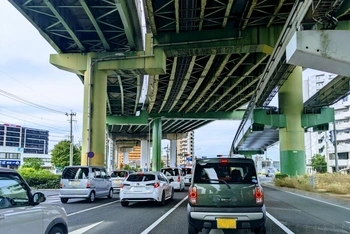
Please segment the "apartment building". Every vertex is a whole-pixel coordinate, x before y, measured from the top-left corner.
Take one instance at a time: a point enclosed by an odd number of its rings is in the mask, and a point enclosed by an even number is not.
[[[319,154],[326,157],[327,165],[327,172],[334,172],[336,167],[335,152],[333,132],[333,123],[329,123],[329,131],[314,132],[309,128],[305,134],[305,144],[306,164],[307,172],[312,173],[311,159],[314,155]],[[337,143],[338,167],[340,169],[347,167],[349,159],[350,145],[350,102],[349,97],[346,97],[330,107],[334,107],[335,115],[335,123]],[[320,72],[319,73],[305,78],[303,80],[303,94],[304,102],[321,89],[329,82],[336,77],[336,75]]]
[[[177,165],[181,167],[190,166],[192,166],[192,162],[194,155],[194,131],[190,131],[192,132],[188,132],[187,137],[182,139],[177,140],[177,148],[176,152],[177,158]]]
[[[30,158],[35,157],[43,159],[45,169],[46,168],[51,168],[51,157],[48,153],[49,135],[49,131],[45,130],[30,128],[22,127],[18,125],[8,124],[0,124],[0,166],[2,167],[17,168],[21,166],[26,158]]]

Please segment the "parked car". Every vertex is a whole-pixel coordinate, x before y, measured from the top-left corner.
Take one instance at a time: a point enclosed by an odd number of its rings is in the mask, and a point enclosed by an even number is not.
[[[48,234],[68,234],[67,215],[65,209],[58,204],[43,203],[46,199],[44,194],[40,192],[33,193],[28,185],[18,172],[14,170],[0,167],[0,232],[3,233],[20,234],[25,233]]]
[[[272,177],[276,174],[277,170],[274,168],[267,168],[266,172],[265,176],[266,174],[266,177]]]
[[[184,167],[183,169],[182,167],[182,172],[184,177],[184,181],[185,185],[190,185],[192,176],[192,167]]]
[[[105,168],[101,167],[93,166],[68,166],[63,169],[60,183],[59,196],[62,203],[67,203],[69,199],[74,198],[85,198],[90,202],[94,202],[96,197],[102,197],[113,198],[113,192],[112,183],[109,179],[111,178],[107,174]]]
[[[121,186],[120,195],[119,194],[121,205],[124,207],[128,206],[130,202],[146,202],[153,201],[157,202],[161,205],[164,205],[166,200],[173,199],[174,193],[174,188],[163,173],[159,172],[139,172],[137,173],[131,173],[124,181]]]
[[[120,192],[120,186],[122,182],[126,179],[129,174],[134,172],[135,171],[121,170],[114,170],[110,175],[110,179],[112,183],[113,190],[116,194],[116,192]]]
[[[185,189],[185,183],[183,174],[181,168],[175,167],[167,167],[165,168],[161,168],[160,172],[161,172],[166,176],[173,186],[175,190],[182,191]]]
[[[188,234],[196,234],[204,228],[217,229],[250,229],[256,234],[265,234],[266,210],[264,203],[264,196],[263,189],[259,181],[254,162],[252,159],[242,158],[209,158],[205,159],[197,159],[194,166],[193,177],[189,190],[187,209],[188,225]]]

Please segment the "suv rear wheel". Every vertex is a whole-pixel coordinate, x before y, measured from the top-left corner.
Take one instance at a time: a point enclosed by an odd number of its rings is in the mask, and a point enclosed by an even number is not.
[[[91,203],[95,201],[95,192],[93,191],[92,190],[88,198],[88,201]]]
[[[194,227],[194,226],[189,223],[188,226],[188,234],[198,234],[199,232],[199,230]]]
[[[262,226],[253,230],[254,234],[266,234],[266,229],[265,225],[263,226]]]
[[[63,203],[67,203],[68,202],[68,198],[61,198],[61,202]]]

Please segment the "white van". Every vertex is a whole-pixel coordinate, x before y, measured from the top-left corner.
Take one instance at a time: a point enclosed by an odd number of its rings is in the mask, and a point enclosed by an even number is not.
[[[84,198],[93,203],[96,197],[104,197],[113,198],[113,193],[112,182],[109,180],[110,178],[106,172],[106,169],[102,167],[92,166],[68,166],[63,169],[60,184],[59,195],[62,203],[67,203],[68,199],[75,198]]]
[[[185,188],[185,184],[183,174],[181,168],[175,167],[168,167],[164,168],[160,168],[162,169],[160,170],[167,178],[175,190],[183,191]]]

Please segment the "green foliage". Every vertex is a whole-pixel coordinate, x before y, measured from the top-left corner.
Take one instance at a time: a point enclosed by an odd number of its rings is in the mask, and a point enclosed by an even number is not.
[[[31,187],[38,189],[58,189],[59,187],[60,179],[60,175],[56,175],[45,169],[41,169],[37,170],[33,168],[22,168],[17,170]]]
[[[283,179],[288,177],[288,175],[286,174],[275,174],[275,179]]]
[[[321,154],[317,154],[313,156],[311,160],[311,164],[312,168],[318,172],[319,173],[326,173],[327,171],[327,163],[324,156],[320,155]]]
[[[55,145],[52,151],[52,155],[51,162],[54,166],[62,168],[69,165],[70,155],[70,141],[66,140],[64,140],[59,142],[59,143]],[[73,146],[73,165],[80,165],[81,163],[81,152],[79,148],[75,146]]]
[[[22,168],[33,168],[36,170],[42,169],[41,168],[44,164],[43,160],[40,158],[25,158],[24,165],[23,163]]]
[[[139,166],[135,167],[131,167],[131,166],[127,164],[125,165],[124,165],[122,169],[131,171],[135,171],[136,172],[141,171],[141,168]]]

